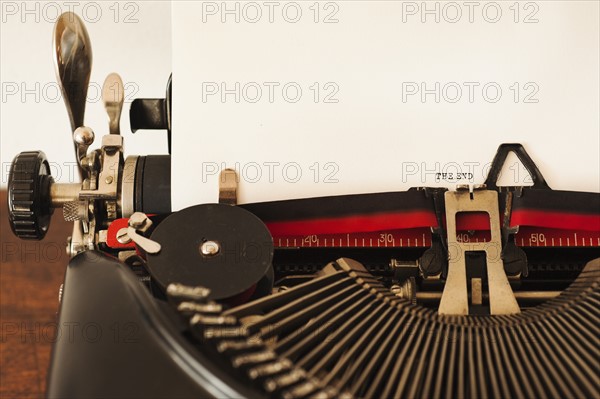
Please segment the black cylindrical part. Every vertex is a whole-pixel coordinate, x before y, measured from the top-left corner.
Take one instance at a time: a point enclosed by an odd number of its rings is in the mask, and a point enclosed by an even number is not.
[[[170,155],[150,155],[139,157],[136,165],[135,186],[134,196],[135,206],[135,211],[143,212],[147,214],[162,214],[171,212],[171,159]]]

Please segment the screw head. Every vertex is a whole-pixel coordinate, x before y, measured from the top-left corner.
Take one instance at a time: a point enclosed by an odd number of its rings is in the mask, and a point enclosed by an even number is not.
[[[129,225],[132,227],[137,228],[141,228],[146,223],[147,217],[144,213],[140,212],[135,212],[130,216],[129,221]]]
[[[107,184],[111,184],[113,181],[113,177],[111,176],[107,176],[105,180],[106,185]]]
[[[213,256],[217,255],[220,251],[220,246],[218,242],[209,240],[204,242],[200,245],[200,253],[205,256]]]
[[[122,244],[127,244],[131,242],[131,238],[128,236],[127,232],[127,228],[122,228],[120,229],[119,229],[116,235],[117,241]]]

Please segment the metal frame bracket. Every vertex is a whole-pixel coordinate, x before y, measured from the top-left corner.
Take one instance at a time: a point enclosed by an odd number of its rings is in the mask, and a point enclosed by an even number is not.
[[[445,199],[448,251],[448,273],[438,312],[444,315],[469,315],[469,309],[466,252],[475,251],[485,252],[489,297],[490,313],[494,315],[519,313],[520,309],[510,285],[504,267],[502,256],[502,241],[497,191],[481,189],[470,192],[462,186],[460,191],[449,191],[445,193]],[[457,240],[456,215],[461,212],[485,212],[489,215],[491,239],[487,242],[473,243],[464,243]]]

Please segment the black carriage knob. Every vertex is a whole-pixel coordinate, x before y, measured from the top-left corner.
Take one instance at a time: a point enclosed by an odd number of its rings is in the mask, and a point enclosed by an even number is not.
[[[41,151],[31,151],[18,154],[11,165],[8,182],[8,205],[10,225],[14,234],[21,239],[40,240],[44,237],[48,229],[53,208],[51,206],[50,187],[54,180],[50,175],[50,168],[45,154]]]

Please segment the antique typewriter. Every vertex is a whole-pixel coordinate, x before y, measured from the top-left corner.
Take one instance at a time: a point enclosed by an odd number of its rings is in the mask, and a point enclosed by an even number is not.
[[[454,190],[420,187],[408,191],[326,197],[238,205],[236,172],[227,170],[221,175],[218,204],[201,204],[171,213],[170,155],[124,156],[120,124],[124,90],[118,74],[107,76],[102,97],[111,124],[99,150],[88,151],[95,133],[84,125],[85,98],[93,59],[87,31],[77,15],[66,13],[56,23],[54,37],[57,72],[69,114],[82,183],[54,183],[46,157],[42,151],[23,152],[15,157],[10,173],[8,203],[11,227],[18,238],[38,240],[45,236],[53,210],[62,208],[65,219],[74,223],[67,250],[71,258],[60,293],[59,323],[92,326],[106,333],[96,339],[71,341],[65,333],[54,344],[48,384],[48,397],[283,398],[600,397],[600,194],[552,190],[521,144],[501,144],[484,184],[458,187]],[[164,99],[135,99],[130,108],[131,129],[165,129],[171,137],[171,80]],[[498,187],[497,179],[508,153],[514,152],[532,175],[532,187]]]

